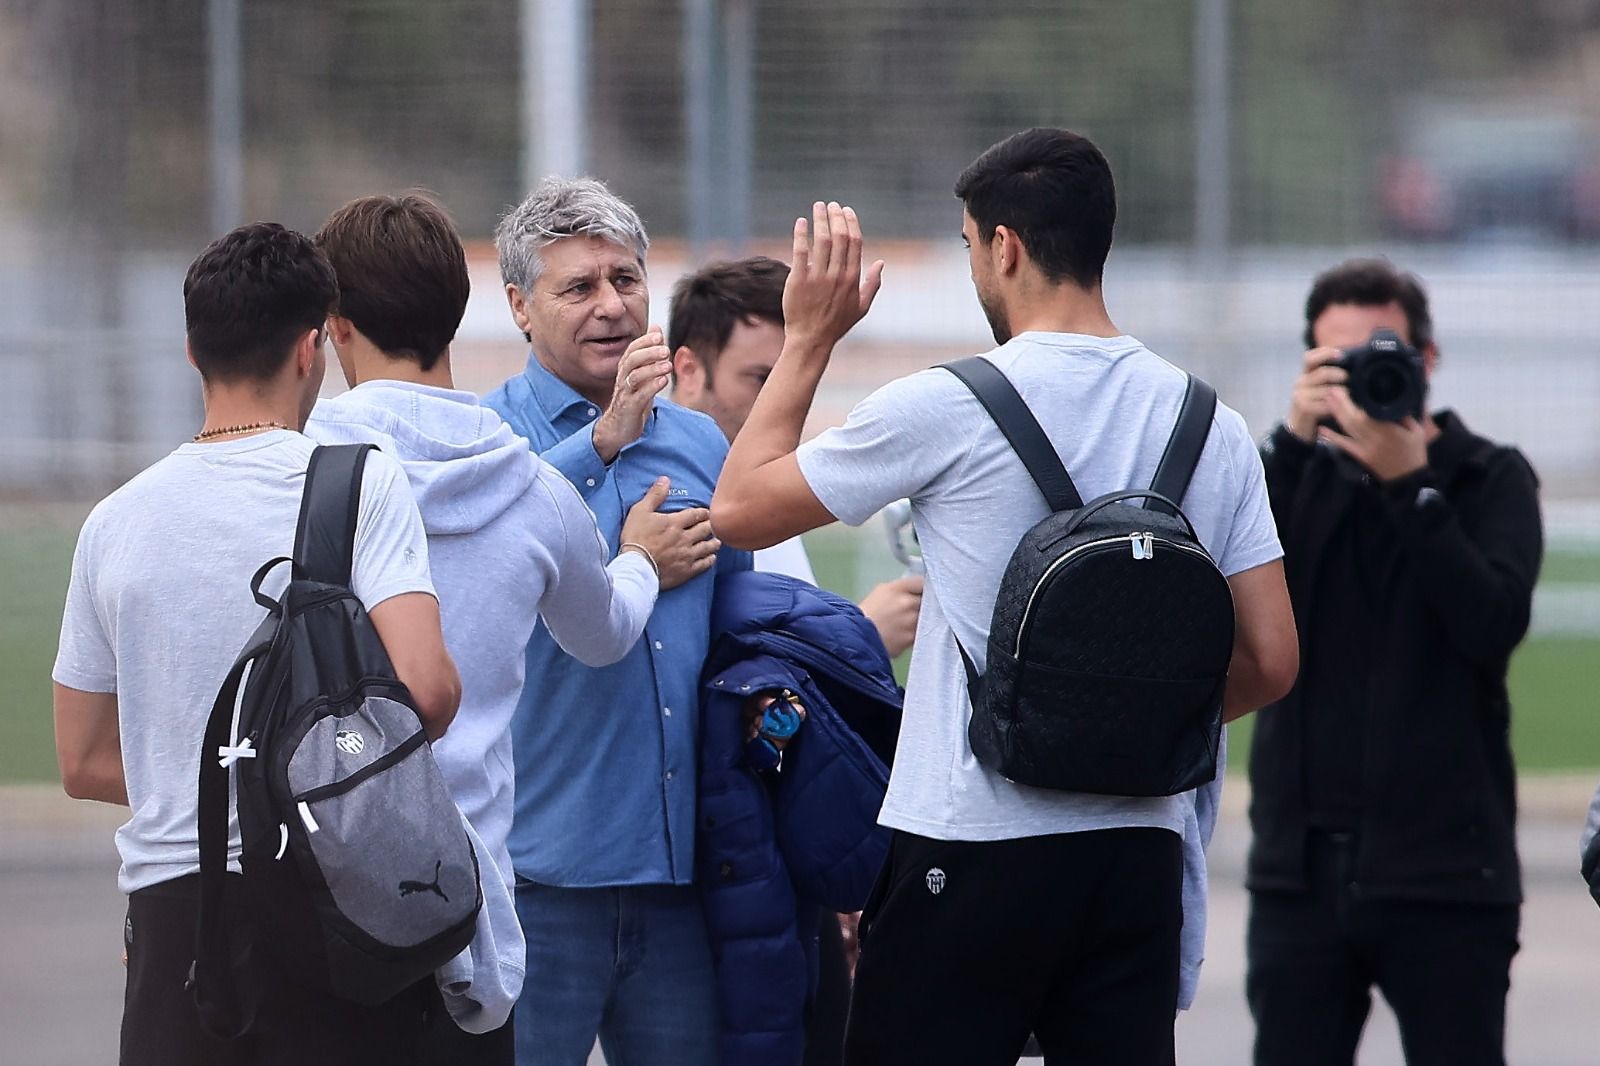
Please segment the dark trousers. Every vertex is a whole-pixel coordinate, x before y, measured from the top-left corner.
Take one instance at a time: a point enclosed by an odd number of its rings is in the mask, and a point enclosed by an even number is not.
[[[1356,840],[1351,834],[1313,834],[1308,855],[1309,890],[1304,893],[1253,893],[1247,931],[1247,995],[1257,1029],[1254,1060],[1257,1066],[1351,1066],[1370,1007],[1370,989],[1376,985],[1395,1012],[1408,1066],[1502,1066],[1506,998],[1511,960],[1518,949],[1518,906],[1366,899],[1352,889]]]
[[[128,961],[120,1056],[121,1066],[349,1066],[368,1063],[403,1066],[451,1066],[459,1062],[512,1062],[510,1029],[483,1037],[468,1037],[451,1022],[431,978],[383,1005],[372,1007],[336,1000],[307,990],[271,957],[257,950],[249,914],[230,894],[226,917],[239,999],[254,1015],[250,1034],[235,1040],[222,1040],[204,1030],[186,981],[195,952],[198,876],[187,876],[132,893],[123,932]],[[503,1057],[494,1057],[494,1049],[504,1047]]]
[[[826,910],[821,917],[818,945],[818,979],[807,1023],[804,1066],[841,1066],[843,1059],[844,1036],[849,1007],[851,977],[838,914]]]
[[[467,1033],[453,1023],[435,987],[433,996],[438,999],[429,1015],[427,1027],[419,1046],[421,1063],[427,1066],[515,1066],[515,1040],[514,1017],[496,1029],[484,1034]]]
[[[862,937],[846,1043],[846,1062],[854,1066],[1014,1066],[1031,1031],[1036,1033],[1048,1066],[1169,1066],[1173,1061],[1181,912],[1182,840],[1168,830],[1139,827],[991,842],[946,842],[896,832],[883,875],[863,918]]]

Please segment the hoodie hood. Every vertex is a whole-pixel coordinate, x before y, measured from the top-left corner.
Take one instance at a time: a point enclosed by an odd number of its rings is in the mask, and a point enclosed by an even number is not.
[[[319,400],[309,419],[318,440],[374,441],[404,467],[429,536],[473,533],[483,528],[520,500],[537,476],[538,462],[525,438],[516,435],[494,410],[483,406],[474,393],[405,382],[368,381],[337,397]]]

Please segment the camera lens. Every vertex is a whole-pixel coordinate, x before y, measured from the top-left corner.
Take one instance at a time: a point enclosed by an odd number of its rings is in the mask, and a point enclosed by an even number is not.
[[[1419,415],[1425,387],[1421,358],[1391,330],[1375,330],[1369,344],[1345,350],[1340,362],[1349,372],[1349,390],[1351,397],[1370,417],[1382,421],[1400,421],[1409,415]]]
[[[1401,370],[1392,364],[1384,363],[1372,367],[1366,379],[1366,391],[1376,405],[1387,407],[1401,400],[1407,392],[1408,380]]]

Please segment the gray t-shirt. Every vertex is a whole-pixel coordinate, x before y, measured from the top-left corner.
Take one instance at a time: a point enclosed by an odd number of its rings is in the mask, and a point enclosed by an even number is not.
[[[203,731],[220,684],[265,612],[253,599],[248,582],[266,560],[291,554],[305,473],[314,444],[299,433],[276,431],[233,441],[183,445],[103,500],[88,517],[77,543],[53,678],[70,689],[117,694],[121,749],[132,818],[117,831],[121,889],[126,893],[198,871],[197,778]],[[353,563],[353,590],[368,609],[403,592],[432,592],[423,526],[404,475],[395,461],[379,451],[369,456],[363,477]],[[287,581],[286,565],[272,572],[264,591],[276,595]],[[230,817],[230,865],[237,870],[239,839],[236,818]]]
[[[928,577],[908,682],[900,739],[881,824],[924,836],[952,840],[993,840],[1121,827],[1163,827],[1181,833],[1192,812],[1191,798],[1117,798],[1039,789],[1012,783],[976,761],[966,737],[971,711],[956,636],[982,669],[995,596],[1010,553],[1027,530],[1047,515],[1047,506],[1019,460],[974,396],[949,372],[933,368],[890,383],[857,405],[844,426],[826,431],[798,449],[799,468],[821,502],[840,520],[857,526],[894,499],[909,498]],[[1185,394],[1185,375],[1127,335],[1109,339],[1052,333],[1025,333],[985,356],[1011,379],[1054,444],[1084,499],[1150,483]],[[1265,564],[1282,556],[1269,506],[1259,456],[1241,416],[1221,404],[1182,508],[1226,576]]]

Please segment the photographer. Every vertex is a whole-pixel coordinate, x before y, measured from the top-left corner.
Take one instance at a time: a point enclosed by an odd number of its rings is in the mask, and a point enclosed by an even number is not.
[[[1536,477],[1521,453],[1473,434],[1450,410],[1424,411],[1426,382],[1439,361],[1425,294],[1417,280],[1380,259],[1344,262],[1316,279],[1307,302],[1304,370],[1294,386],[1288,417],[1262,446],[1267,481],[1300,634],[1301,673],[1290,695],[1259,716],[1251,757],[1253,844],[1249,861],[1248,996],[1257,1027],[1256,1064],[1352,1063],[1375,983],[1397,1014],[1408,1064],[1503,1063],[1504,1001],[1517,940],[1521,891],[1515,840],[1515,781],[1509,742],[1508,661],[1527,629],[1542,547]]]

